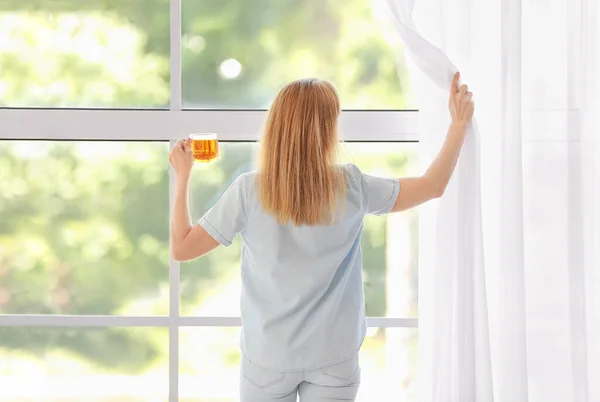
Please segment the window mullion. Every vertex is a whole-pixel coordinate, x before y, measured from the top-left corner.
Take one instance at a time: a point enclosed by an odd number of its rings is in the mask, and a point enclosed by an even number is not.
[[[179,328],[180,324],[179,320],[180,314],[180,264],[170,256],[169,273],[169,402],[178,402],[179,353]],[[175,191],[175,173],[173,168],[169,165],[169,215],[171,218],[171,214]],[[170,148],[172,148],[176,142],[175,140],[170,140]]]
[[[170,258],[169,271],[169,319],[169,402],[178,402],[179,398],[179,331],[180,297],[180,267],[179,263]],[[181,41],[181,0],[170,0],[170,113],[176,113],[182,110]],[[173,169],[169,166],[169,216],[172,209],[174,194],[175,178]],[[170,150],[174,145],[176,140],[170,139]]]
[[[182,30],[181,21],[181,0],[170,0],[170,111],[180,111],[182,108],[182,73],[181,42],[181,34]]]

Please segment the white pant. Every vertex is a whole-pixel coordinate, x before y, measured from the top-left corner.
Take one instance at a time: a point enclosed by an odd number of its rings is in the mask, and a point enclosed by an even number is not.
[[[295,372],[282,372],[265,369],[254,364],[242,357],[240,391],[241,395],[240,402],[296,402],[298,395],[301,402],[355,401],[360,382],[360,369],[357,355],[341,363],[319,369]]]

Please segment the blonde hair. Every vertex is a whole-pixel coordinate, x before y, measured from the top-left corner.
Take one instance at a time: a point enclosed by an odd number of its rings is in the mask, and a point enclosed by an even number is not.
[[[335,218],[335,211],[340,195],[344,195],[346,190],[344,173],[336,164],[338,145],[338,119],[340,111],[339,98],[333,85],[328,82],[316,79],[304,79],[290,83],[280,90],[269,111],[261,143],[258,176],[258,192],[263,208],[283,224],[292,223],[296,225],[314,225],[332,223]]]

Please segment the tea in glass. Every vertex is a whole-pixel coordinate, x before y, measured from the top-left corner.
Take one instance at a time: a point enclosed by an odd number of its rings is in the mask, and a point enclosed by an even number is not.
[[[191,147],[193,154],[195,162],[204,163],[210,162],[216,159],[218,156],[219,151],[218,144],[217,134],[211,133],[207,134],[190,134],[190,139],[192,140]]]

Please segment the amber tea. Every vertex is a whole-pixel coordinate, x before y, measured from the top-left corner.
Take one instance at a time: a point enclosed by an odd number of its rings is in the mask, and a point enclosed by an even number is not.
[[[195,162],[206,163],[215,160],[218,156],[219,152],[217,134],[192,134],[188,137],[192,140],[191,147],[193,154]]]

